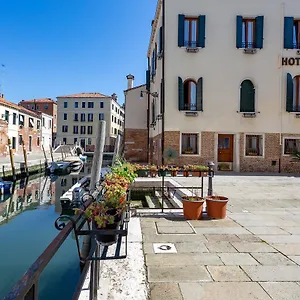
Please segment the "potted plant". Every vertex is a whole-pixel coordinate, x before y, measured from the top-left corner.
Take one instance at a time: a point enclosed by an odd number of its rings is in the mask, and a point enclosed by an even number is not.
[[[171,176],[174,177],[176,177],[178,173],[179,169],[178,167],[170,167],[169,170],[171,172]]]
[[[148,177],[148,166],[144,165],[143,165],[138,164],[134,165],[136,171],[135,171],[138,177]]]
[[[218,165],[218,169],[221,171],[230,171],[230,165],[227,163],[219,163]]]
[[[227,197],[214,195],[215,196],[208,196],[205,198],[207,207],[207,214],[210,218],[217,219],[224,219],[226,216],[226,211],[228,200],[228,198]]]
[[[184,217],[189,220],[197,220],[201,219],[202,215],[203,206],[205,199],[201,197],[197,196],[186,196],[182,198]]]
[[[158,169],[156,165],[150,165],[149,167],[150,173],[150,177],[156,177]]]
[[[163,165],[158,168],[158,172],[159,176],[166,176],[167,174],[168,166],[165,166]]]
[[[206,174],[206,175],[204,174],[204,176],[206,176],[209,169],[207,166],[199,165],[191,165],[190,168],[192,172],[192,176],[199,177],[201,177],[202,173],[207,173]]]
[[[183,170],[183,176],[185,177],[189,177],[190,173],[190,166],[188,165],[184,165]]]

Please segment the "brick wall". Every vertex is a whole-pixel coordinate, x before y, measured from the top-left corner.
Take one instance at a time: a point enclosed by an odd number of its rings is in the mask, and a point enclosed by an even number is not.
[[[146,129],[125,129],[125,150],[124,148],[125,159],[132,162],[141,162],[145,163],[147,162],[148,140],[148,130]]]
[[[8,146],[7,148],[8,142],[8,134],[7,136],[8,129],[8,125],[6,121],[0,120],[0,157],[8,155]]]
[[[297,161],[293,161],[291,156],[285,156],[285,155],[281,157],[281,172],[284,173],[300,173],[300,160],[298,163]],[[300,138],[300,134],[282,134],[283,137],[291,137]],[[282,150],[284,146],[285,145],[283,143]],[[284,143],[284,139],[283,142]]]
[[[29,136],[32,136],[31,151],[32,152],[42,152],[41,142],[42,142],[41,134],[39,130],[33,129],[25,126],[21,126],[23,127],[20,127],[18,134],[21,135],[25,145],[26,150],[29,151],[30,151],[29,146]],[[22,147],[19,146],[18,148],[18,152],[21,153],[23,153]],[[19,143],[19,139],[15,142]],[[39,139],[39,147],[38,144],[38,137]]]

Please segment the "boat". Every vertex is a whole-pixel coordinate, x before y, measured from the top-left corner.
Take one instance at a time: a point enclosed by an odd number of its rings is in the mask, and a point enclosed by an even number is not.
[[[13,184],[13,182],[9,181],[3,181],[1,178],[0,180],[0,195],[10,194],[11,193],[11,189]]]
[[[87,160],[87,156],[85,155],[79,154],[79,157],[82,162],[86,162]]]
[[[68,162],[69,161],[52,162],[51,164],[46,170],[47,175],[51,175],[49,174],[56,175],[67,175],[71,173],[71,172],[75,172],[81,169],[83,165],[83,162],[80,160],[76,161],[74,161]]]
[[[81,161],[77,161],[71,162],[71,172],[75,172],[80,170],[82,168],[83,164],[84,163],[80,160]]]

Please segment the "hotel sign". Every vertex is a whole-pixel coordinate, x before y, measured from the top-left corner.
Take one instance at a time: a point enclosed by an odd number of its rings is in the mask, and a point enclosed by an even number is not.
[[[283,56],[282,61],[282,65],[285,66],[293,66],[295,65],[300,66],[300,57],[297,57],[293,58],[295,57],[285,58]]]

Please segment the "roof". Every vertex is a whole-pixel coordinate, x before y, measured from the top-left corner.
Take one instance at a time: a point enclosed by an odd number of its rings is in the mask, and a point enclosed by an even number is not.
[[[50,98],[40,98],[38,99],[27,100],[23,100],[19,103],[23,102],[21,103],[29,103],[27,104],[36,102],[41,103],[55,103],[56,105],[56,101]]]
[[[92,93],[82,93],[67,95],[63,96],[59,96],[56,98],[111,98],[111,96],[109,96],[96,92]]]
[[[143,85],[136,86],[132,88],[125,90],[124,89],[124,93],[132,90],[140,88],[144,86],[146,86],[146,84],[141,84]]]

